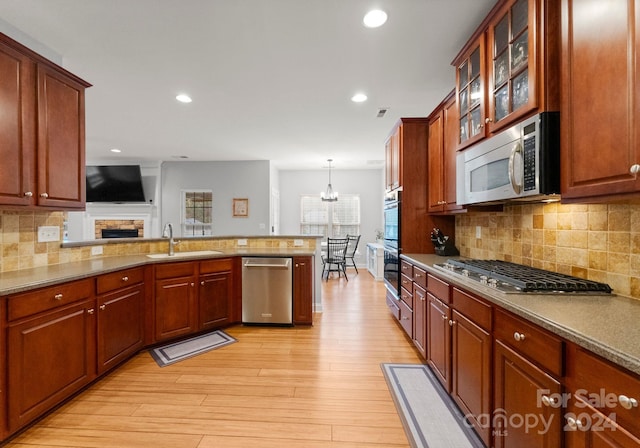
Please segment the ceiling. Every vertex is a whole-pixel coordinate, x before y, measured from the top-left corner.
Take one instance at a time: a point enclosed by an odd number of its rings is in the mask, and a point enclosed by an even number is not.
[[[492,7],[496,0],[0,0],[0,16],[2,20],[60,56],[64,67],[94,85],[86,92],[86,145],[88,162],[264,160],[271,160],[278,169],[319,169],[326,165],[326,159],[334,158],[333,168],[381,168],[384,157],[384,140],[399,117],[427,116],[455,85],[455,71],[450,63]],[[374,6],[387,11],[388,23],[374,30],[362,26],[363,15]],[[174,100],[177,93],[191,94],[193,102],[185,105]],[[367,93],[368,101],[354,104],[349,98],[357,92]],[[377,118],[379,108],[390,108],[384,117]],[[110,153],[111,148],[121,149],[121,154]]]

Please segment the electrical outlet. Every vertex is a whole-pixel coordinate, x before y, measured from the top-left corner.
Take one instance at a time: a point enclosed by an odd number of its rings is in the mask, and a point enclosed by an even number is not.
[[[303,246],[303,240],[299,239],[294,239],[294,246]]]
[[[103,246],[92,246],[91,249],[91,255],[99,255],[103,254]]]
[[[476,226],[476,239],[480,239],[481,237],[481,226]]]
[[[60,228],[57,226],[38,226],[38,242],[51,242],[60,241]]]
[[[237,245],[240,246],[247,246],[247,239],[238,239],[237,241]]]

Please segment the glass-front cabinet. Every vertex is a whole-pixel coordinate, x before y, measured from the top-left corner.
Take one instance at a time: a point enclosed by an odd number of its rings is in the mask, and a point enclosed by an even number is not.
[[[464,149],[479,140],[498,132],[516,121],[538,111],[549,110],[559,110],[559,35],[560,13],[559,0],[503,0],[494,7],[452,63],[456,68],[456,88],[459,124],[458,150]]]

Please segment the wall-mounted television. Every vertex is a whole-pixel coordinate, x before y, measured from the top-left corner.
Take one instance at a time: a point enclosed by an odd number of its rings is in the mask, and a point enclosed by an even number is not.
[[[86,166],[86,202],[140,203],[145,202],[145,198],[142,181],[141,170],[139,165],[103,165],[101,166]]]

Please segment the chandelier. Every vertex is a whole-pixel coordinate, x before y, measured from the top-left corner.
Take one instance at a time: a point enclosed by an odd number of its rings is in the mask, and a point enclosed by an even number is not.
[[[331,183],[331,163],[334,159],[326,159],[329,163],[329,180],[326,192],[321,192],[321,200],[323,201],[330,202],[334,202],[338,200],[338,193],[333,191]]]

